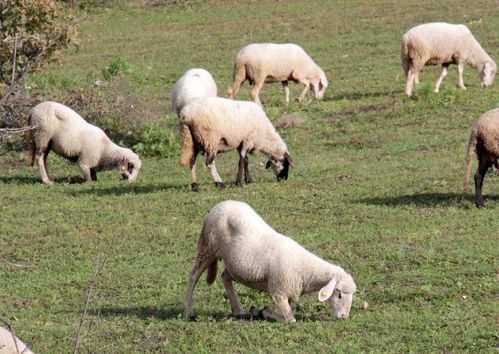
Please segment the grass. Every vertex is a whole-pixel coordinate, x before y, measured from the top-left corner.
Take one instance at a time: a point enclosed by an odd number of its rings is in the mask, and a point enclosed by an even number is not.
[[[135,119],[160,124],[177,135],[177,120],[169,101],[170,90],[177,79],[190,67],[204,67],[214,75],[222,96],[230,81],[234,56],[248,42],[295,42],[301,44],[324,69],[331,83],[322,102],[313,101],[309,92],[306,103],[284,105],[281,85],[265,85],[260,94],[266,112],[274,122],[293,112],[304,121],[299,127],[279,129],[296,163],[287,182],[277,183],[271,173],[263,168],[265,157],[259,154],[249,159],[255,183],[238,189],[234,184],[238,156],[234,152],[219,156],[216,165],[228,188],[218,192],[201,160],[197,175],[202,186],[199,193],[190,192],[189,170],[179,167],[178,157],[158,159],[146,158],[137,184],[120,182],[116,171],[100,173],[97,184],[67,185],[66,176],[78,173],[77,167],[51,154],[48,167],[57,184],[50,188],[41,184],[37,169],[27,167],[25,151],[0,157],[0,256],[7,261],[27,264],[29,268],[16,268],[0,260],[0,314],[10,320],[19,335],[38,353],[65,353],[71,351],[97,260],[110,260],[95,282],[80,352],[97,353],[178,352],[493,352],[497,350],[497,304],[499,178],[494,172],[487,176],[484,187],[486,208],[479,211],[473,206],[471,188],[463,188],[464,158],[471,125],[486,110],[499,106],[499,83],[482,91],[476,70],[465,67],[466,92],[456,89],[456,74],[452,70],[437,95],[430,90],[441,70],[428,66],[421,75],[416,100],[406,99],[399,55],[400,34],[415,24],[437,20],[467,24],[490,55],[498,61],[499,5],[489,1],[418,2],[385,0],[381,1],[315,1],[259,2],[197,1],[155,7],[124,3],[114,7],[93,9],[82,26],[79,46],[65,52],[62,60],[29,77],[45,98],[58,97],[69,89],[96,90],[93,83],[111,71],[127,83],[143,106]],[[205,213],[218,202],[230,198],[249,203],[271,226],[352,273],[358,286],[349,320],[336,322],[314,294],[303,296],[295,310],[298,323],[286,324],[232,319],[220,279],[209,289],[203,279],[195,290],[194,305],[197,321],[184,321],[181,309],[188,276],[193,264],[199,232]],[[268,295],[237,285],[243,307],[271,305]],[[249,99],[249,87],[246,83],[238,98]],[[290,84],[292,95],[298,95],[300,88]],[[117,62],[126,70],[113,72]]]

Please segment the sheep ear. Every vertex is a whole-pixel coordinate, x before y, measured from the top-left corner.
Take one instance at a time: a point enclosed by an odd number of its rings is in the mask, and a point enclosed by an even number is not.
[[[270,159],[269,159],[266,164],[265,169],[266,169],[270,168],[272,164]]]
[[[333,279],[319,291],[318,297],[319,301],[323,302],[325,301],[331,297],[334,291],[337,281],[333,278]]]
[[[123,159],[120,163],[119,165],[119,169],[121,173],[123,173],[127,171],[128,171],[128,161],[127,159]]]
[[[286,152],[284,155],[285,160],[287,160],[291,168],[292,166],[293,168],[293,162],[291,156],[289,155],[290,154]]]

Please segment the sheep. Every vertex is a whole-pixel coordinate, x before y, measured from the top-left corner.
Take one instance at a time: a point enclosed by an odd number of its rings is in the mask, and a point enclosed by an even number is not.
[[[424,65],[442,65],[442,72],[435,85],[434,91],[439,92],[440,85],[447,74],[447,70],[450,64],[457,64],[458,86],[466,90],[463,80],[463,74],[464,64],[468,64],[478,69],[481,79],[481,87],[489,87],[493,82],[497,69],[496,64],[480,45],[467,27],[461,24],[457,25],[447,23],[437,22],[423,24],[413,27],[403,35],[401,43],[401,51],[402,63],[406,79],[405,93],[409,98],[412,94],[413,85],[419,83],[418,73]]]
[[[203,69],[197,68],[188,70],[174,85],[171,96],[171,101],[174,109],[178,116],[183,107],[188,103],[195,99],[203,97],[217,96],[217,86],[211,74]]]
[[[233,75],[233,81],[227,92],[230,98],[235,98],[242,84],[247,80],[254,86],[251,92],[252,99],[260,105],[259,92],[265,82],[274,82],[279,81],[282,83],[285,95],[285,104],[289,105],[289,93],[288,80],[301,83],[305,86],[296,101],[302,101],[308,91],[310,86],[312,86],[317,100],[321,100],[328,85],[327,78],[323,71],[300,46],[294,44],[254,43],[246,46],[237,54],[234,66]]]
[[[490,167],[495,166],[496,169],[499,169],[499,107],[485,112],[476,122],[471,132],[467,152],[467,168],[465,178],[465,185],[468,184],[471,173],[473,156],[476,151],[478,162],[478,167],[474,178],[475,182],[475,203],[477,208],[485,207],[482,195],[482,188],[485,175]]]
[[[27,345],[20,340],[14,333],[4,327],[0,327],[0,354],[17,354],[21,353],[26,354],[33,354],[32,350],[29,350]]]
[[[73,162],[77,162],[86,182],[97,181],[97,171],[118,167],[122,177],[130,182],[135,181],[141,168],[141,160],[132,150],[118,146],[111,141],[101,129],[88,123],[77,113],[65,105],[50,100],[39,104],[30,110],[29,122],[34,128],[28,135],[30,155],[30,166],[34,164],[35,154],[38,163],[41,176],[44,183],[48,185],[53,184],[47,173],[46,159],[51,150]]]
[[[195,100],[182,109],[180,115],[180,125],[181,151],[180,162],[182,166],[190,165],[192,182],[191,187],[193,192],[198,190],[195,161],[200,150],[206,152],[206,163],[215,182],[215,186],[220,189],[226,188],[216,170],[215,160],[217,153],[224,152],[237,149],[240,156],[236,181],[236,185],[242,186],[242,174],[244,169],[244,182],[251,183],[248,167],[248,153],[253,153],[260,150],[269,157],[266,168],[272,167],[278,180],[287,179],[289,168],[292,164],[292,160],[285,143],[279,135],[261,107],[252,101],[236,101],[219,97],[206,97]]]
[[[264,309],[258,314],[267,319],[296,322],[290,304],[298,302],[300,295],[316,291],[321,302],[328,300],[334,316],[340,319],[346,319],[349,314],[356,285],[351,276],[345,270],[322,259],[310,252],[290,238],[275,231],[246,203],[228,200],[218,204],[211,209],[205,218],[199,240],[195,264],[190,274],[184,306],[186,318],[193,318],[192,303],[193,291],[202,273],[208,268],[207,279],[208,285],[212,284],[216,277],[218,259],[223,260],[225,269],[221,276],[229,301],[233,316],[240,317],[244,315],[233,285],[235,281],[254,289],[268,292],[278,311],[277,313],[269,309]]]

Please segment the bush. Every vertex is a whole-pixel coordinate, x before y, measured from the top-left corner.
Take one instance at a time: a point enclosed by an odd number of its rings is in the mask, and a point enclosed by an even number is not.
[[[144,156],[169,158],[179,154],[179,142],[177,136],[172,131],[165,128],[162,128],[156,124],[149,123],[144,126],[144,128],[139,136],[139,143],[135,144],[134,147],[135,151],[140,155]]]
[[[126,61],[126,60],[119,57],[117,57],[102,70],[102,73],[105,80],[111,80],[115,78],[120,74],[124,73],[128,73],[132,72],[132,68],[131,64]]]

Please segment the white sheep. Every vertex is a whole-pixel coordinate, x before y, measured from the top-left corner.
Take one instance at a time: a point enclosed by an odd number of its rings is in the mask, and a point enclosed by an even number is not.
[[[467,169],[465,179],[465,184],[468,184],[471,173],[473,156],[476,152],[478,159],[478,165],[475,176],[475,203],[478,208],[482,208],[484,205],[482,194],[482,188],[485,175],[490,167],[495,166],[496,169],[499,169],[499,107],[485,112],[477,121],[472,129],[468,146],[467,157]]]
[[[252,99],[260,105],[259,92],[265,82],[281,82],[284,89],[286,106],[289,102],[289,92],[288,81],[292,81],[302,83],[305,87],[297,99],[297,101],[302,101],[308,91],[310,86],[312,86],[317,100],[321,100],[328,85],[327,78],[323,71],[300,46],[293,44],[256,43],[245,46],[237,55],[234,66],[233,75],[233,81],[227,92],[230,98],[235,98],[242,84],[246,79],[254,86],[251,92]]]
[[[35,127],[28,135],[29,143],[29,149],[31,154],[30,165],[34,163],[35,153],[43,183],[53,184],[47,173],[46,160],[50,150],[78,164],[85,181],[97,181],[96,172],[102,170],[118,167],[122,177],[130,182],[135,181],[141,168],[141,159],[130,149],[121,147],[112,142],[100,128],[90,124],[74,111],[68,107],[57,102],[47,101],[37,105],[30,111],[29,124]]]
[[[223,260],[225,269],[221,276],[229,301],[234,316],[240,316],[244,314],[234,289],[233,282],[235,281],[255,289],[268,292],[279,313],[265,308],[262,313],[263,317],[276,320],[295,321],[290,304],[297,302],[302,294],[318,291],[319,301],[329,300],[333,315],[341,319],[346,319],[349,314],[356,286],[351,276],[341,268],[322,259],[308,251],[292,239],[275,231],[247,204],[242,202],[227,200],[216,205],[206,216],[198,243],[196,262],[189,279],[184,307],[186,317],[192,317],[192,299],[194,289],[202,273],[208,268],[207,283],[212,285],[216,276],[218,259]]]
[[[33,351],[29,350],[28,346],[24,343],[12,332],[4,327],[0,327],[0,354],[21,354],[19,353],[28,354],[33,354]]]
[[[217,96],[217,86],[211,74],[206,69],[195,68],[187,71],[174,85],[171,96],[171,101],[174,109],[178,116],[181,109],[188,103],[198,98],[205,97]]]
[[[466,89],[463,80],[464,64],[468,64],[478,69],[480,74],[482,87],[487,87],[492,84],[497,68],[496,64],[484,50],[466,26],[461,24],[457,25],[439,22],[423,24],[413,27],[403,35],[401,45],[401,54],[403,67],[406,78],[406,95],[411,97],[414,84],[419,84],[419,72],[424,65],[442,65],[443,69],[441,74],[435,85],[434,91],[438,92],[441,84],[447,73],[447,69],[450,64],[456,64],[458,73],[458,84],[460,88]]]
[[[253,153],[261,150],[269,159],[266,168],[272,167],[278,180],[287,179],[289,168],[293,163],[285,143],[279,135],[261,107],[254,102],[246,101],[238,101],[217,97],[205,97],[192,102],[182,109],[180,115],[181,152],[180,162],[182,166],[190,165],[192,182],[191,186],[193,191],[198,191],[196,172],[196,157],[200,151],[206,152],[206,163],[218,188],[225,187],[216,169],[215,160],[217,153],[238,149],[240,157],[236,185],[242,186],[242,174],[244,169],[245,183],[251,183],[248,167],[248,153]]]

